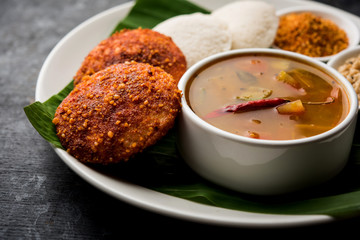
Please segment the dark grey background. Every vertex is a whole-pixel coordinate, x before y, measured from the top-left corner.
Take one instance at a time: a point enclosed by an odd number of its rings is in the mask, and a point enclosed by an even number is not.
[[[125,0],[0,0],[0,147],[0,239],[108,239],[139,236],[143,234],[147,236],[174,238],[183,236],[188,237],[196,233],[206,237],[218,234],[222,237],[231,236],[244,237],[244,235],[253,237],[263,233],[292,236],[301,234],[318,233],[323,234],[337,232],[342,233],[355,232],[360,225],[360,217],[343,221],[315,226],[281,229],[259,229],[233,228],[194,223],[160,215],[140,209],[111,197],[96,189],[84,181],[66,166],[55,153],[48,143],[42,139],[29,123],[22,108],[33,101],[37,77],[40,69],[46,57],[59,40],[72,29],[85,20],[102,11],[125,2]],[[356,0],[322,0],[320,1],[346,10],[360,16],[360,2]]]

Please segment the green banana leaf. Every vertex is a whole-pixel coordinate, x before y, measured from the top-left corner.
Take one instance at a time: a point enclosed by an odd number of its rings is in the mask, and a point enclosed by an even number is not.
[[[120,178],[166,194],[196,202],[229,209],[260,213],[283,214],[325,214],[340,218],[349,217],[360,214],[360,142],[359,135],[360,123],[358,123],[349,163],[339,176],[321,186],[301,192],[286,195],[263,197],[247,195],[229,190],[218,186],[203,179],[193,172],[183,161],[177,151],[176,144],[176,129],[172,129],[165,137],[156,144],[126,163],[122,163],[110,167],[102,166],[91,166],[97,170],[108,175]],[[197,12],[207,13],[209,11],[184,0],[138,0],[126,18],[120,21],[113,32],[118,31],[123,28],[136,28],[140,26],[144,28],[150,28],[170,17],[182,14]],[[36,102],[24,108],[25,113],[31,123],[41,136],[55,147],[63,149],[56,135],[55,127],[51,122],[57,107],[73,88],[72,80],[64,89],[43,103]]]
[[[193,13],[195,12],[210,13],[209,11],[191,3],[187,1],[183,0],[144,0],[138,0],[131,10],[127,17],[118,23],[113,32],[119,31],[124,28],[128,28],[132,29],[140,27],[145,28],[152,28],[161,22],[167,19],[178,15],[185,14]]]

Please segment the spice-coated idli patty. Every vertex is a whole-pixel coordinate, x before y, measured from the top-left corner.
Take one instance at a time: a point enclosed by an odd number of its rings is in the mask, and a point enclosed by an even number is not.
[[[84,76],[93,74],[113,64],[119,63],[123,63],[127,61],[132,61],[148,63],[161,68],[172,75],[175,80],[179,81],[181,77],[186,70],[186,60],[184,55],[177,45],[173,42],[171,38],[167,36],[150,29],[143,29],[139,28],[133,30],[125,29],[119,32],[114,33],[113,35],[99,43],[85,58],[81,66],[74,77],[74,85],[78,84]]]
[[[161,138],[173,127],[175,119],[181,107],[180,99],[181,93],[177,87],[177,83],[172,76],[160,68],[148,64],[131,62],[120,64],[115,64],[88,77],[88,80],[79,83],[57,108],[53,122],[56,127],[57,133],[62,145],[67,151],[81,162],[98,163],[105,164],[126,161],[135,154],[154,144]]]

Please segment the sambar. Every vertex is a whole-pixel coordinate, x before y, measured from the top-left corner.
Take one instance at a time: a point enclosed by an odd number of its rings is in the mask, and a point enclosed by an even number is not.
[[[192,110],[201,118],[215,127],[235,134],[254,138],[274,140],[283,140],[298,139],[316,135],[333,128],[345,118],[349,110],[349,101],[341,86],[333,77],[317,68],[304,63],[287,58],[281,58],[267,54],[253,54],[251,55],[240,55],[223,59],[205,66],[196,73],[186,89],[187,100]]]

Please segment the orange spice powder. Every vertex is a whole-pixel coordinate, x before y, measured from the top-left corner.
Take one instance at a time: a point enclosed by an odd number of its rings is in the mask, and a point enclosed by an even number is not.
[[[274,45],[282,49],[299,53],[312,57],[321,57],[333,55],[348,47],[349,42],[346,33],[334,23],[330,20],[319,17],[309,12],[304,12],[302,13],[292,13],[280,17],[278,30],[274,41]]]

